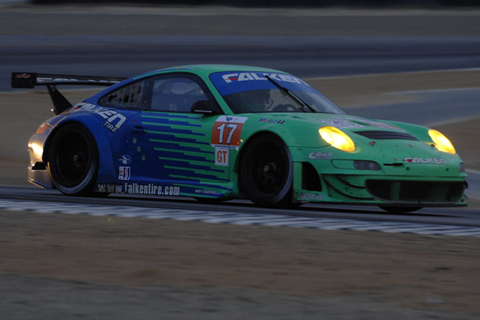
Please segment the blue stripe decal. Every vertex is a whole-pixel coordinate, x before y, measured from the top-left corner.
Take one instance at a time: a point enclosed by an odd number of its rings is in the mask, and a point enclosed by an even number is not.
[[[215,169],[210,166],[197,165],[193,165],[185,161],[181,161],[184,159],[179,159],[178,161],[170,160],[160,160],[162,161],[162,165],[167,166],[173,166],[182,168],[193,169],[204,170],[214,172],[218,172],[223,173],[226,171],[224,170]]]
[[[203,115],[197,116],[179,115],[172,114],[166,113],[156,113],[153,115],[149,115],[143,114],[142,117],[147,118],[155,118],[153,119],[162,118],[173,118],[190,119],[199,120],[202,116]]]
[[[215,182],[206,182],[198,180],[190,180],[192,179],[180,180],[176,179],[174,180],[166,179],[162,179],[162,185],[173,185],[178,186],[176,185],[186,184],[194,186],[206,187],[211,188],[223,190],[231,191],[234,189],[227,187],[220,186]]]
[[[158,136],[158,139],[148,139],[151,141],[156,142],[160,142],[163,140],[174,142],[194,143],[196,144],[205,145],[210,145],[210,143],[204,142],[199,142],[198,140],[189,138],[182,138],[167,134],[159,133],[148,131],[148,133],[156,135],[157,138]]]
[[[194,179],[193,181],[197,181],[196,179],[207,179],[215,181],[221,181],[226,182],[230,181],[228,179],[224,179],[218,178],[214,176],[205,174],[200,174],[196,173],[193,171],[189,170],[173,169],[169,169],[168,175],[171,177],[174,176],[182,176],[182,181],[184,177],[186,181],[190,181],[190,179]]]
[[[158,130],[170,133],[178,133],[195,135],[200,136],[205,136],[205,134],[201,133],[193,132],[192,130],[182,129],[174,129],[168,126],[161,125],[159,124],[146,122],[142,122],[142,124],[156,126],[156,130],[157,128]]]
[[[185,151],[198,152],[200,153],[214,155],[214,152],[212,151],[204,151],[199,148],[189,147],[180,146],[179,144],[162,142],[164,143],[158,143],[158,147],[154,147],[154,150],[165,149],[174,150]]]
[[[201,125],[199,124],[192,124],[188,122],[180,121],[175,121],[167,119],[162,118],[158,118],[157,120],[156,118],[156,122],[162,124],[181,125],[189,127],[201,127]],[[142,123],[144,123],[143,120]],[[153,124],[155,123],[150,123]]]
[[[161,155],[162,157],[171,158],[176,158],[184,160],[188,160],[205,162],[210,163],[213,161],[206,158],[207,157],[199,156],[193,156],[187,155],[183,153],[172,151],[167,151],[159,148],[155,148],[156,151],[161,151]]]

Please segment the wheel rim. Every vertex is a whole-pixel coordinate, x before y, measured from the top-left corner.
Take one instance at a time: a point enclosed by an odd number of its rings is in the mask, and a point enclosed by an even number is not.
[[[58,179],[60,183],[66,187],[70,187],[75,186],[82,182],[88,173],[90,169],[91,162],[88,143],[85,140],[81,135],[71,133],[64,136],[60,142],[61,146],[56,153],[55,162],[58,174]]]
[[[252,185],[261,196],[266,197],[274,195],[280,192],[285,186],[287,179],[289,167],[288,158],[283,148],[271,143],[264,143],[257,146],[253,153],[258,155],[256,157],[252,157],[249,168],[250,168],[249,175]]]

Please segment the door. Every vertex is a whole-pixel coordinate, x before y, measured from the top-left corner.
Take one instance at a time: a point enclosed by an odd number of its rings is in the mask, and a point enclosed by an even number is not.
[[[152,92],[149,110],[141,112],[132,127],[135,144],[133,158],[139,161],[144,169],[145,174],[143,183],[161,186],[165,195],[181,195],[197,197],[221,197],[227,195],[232,189],[229,182],[230,156],[228,148],[219,148],[212,139],[212,132],[215,124],[220,125],[217,120],[226,116],[197,114],[190,111],[195,102],[214,99],[201,79],[193,75],[184,74],[171,74],[158,76],[151,79]],[[224,127],[222,134],[229,140],[235,139],[231,128]]]

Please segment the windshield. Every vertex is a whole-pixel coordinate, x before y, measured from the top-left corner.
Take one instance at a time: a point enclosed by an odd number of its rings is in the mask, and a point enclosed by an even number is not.
[[[211,80],[226,102],[234,113],[241,113],[312,112],[340,114],[346,113],[324,96],[302,80],[289,74],[264,72],[220,72],[209,75]],[[273,82],[268,80],[267,76],[271,78]],[[277,84],[286,90],[280,89]]]

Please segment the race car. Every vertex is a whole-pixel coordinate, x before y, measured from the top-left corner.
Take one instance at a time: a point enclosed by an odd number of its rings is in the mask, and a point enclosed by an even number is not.
[[[29,141],[30,164],[28,168],[28,178],[31,183],[44,188],[55,188],[67,195],[105,195],[109,193],[192,197],[199,200],[214,202],[232,199],[248,199],[257,205],[270,207],[294,206],[307,202],[331,204],[375,205],[392,212],[406,212],[432,206],[465,206],[466,175],[463,163],[451,142],[439,131],[421,126],[398,122],[367,119],[347,114],[302,79],[281,71],[257,67],[229,65],[191,65],[158,70],[130,78],[94,77],[16,72],[12,74],[12,88],[32,88],[38,85],[47,85],[56,115],[40,125]],[[76,104],[71,104],[57,89],[57,85],[107,85],[106,89]]]

